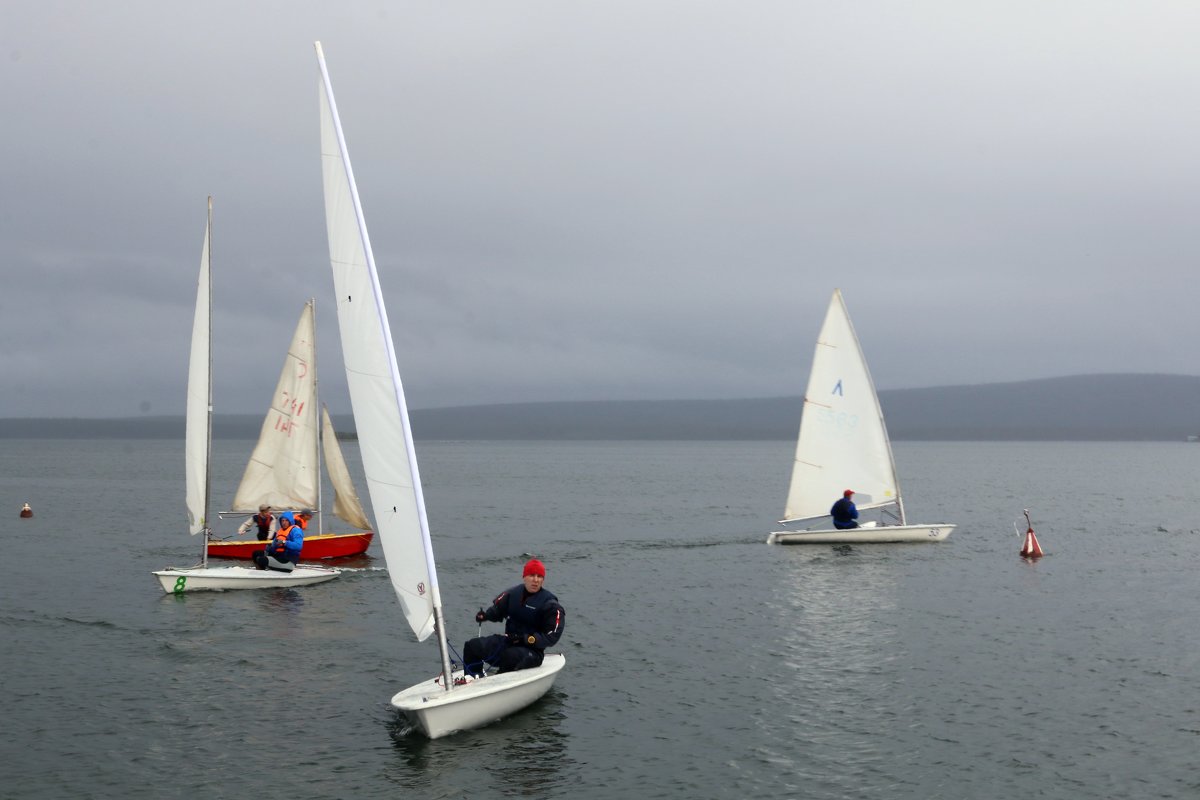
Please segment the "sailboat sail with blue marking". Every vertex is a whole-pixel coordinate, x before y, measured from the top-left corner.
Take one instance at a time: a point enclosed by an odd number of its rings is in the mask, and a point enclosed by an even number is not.
[[[840,290],[835,289],[819,334],[805,396],[791,480],[782,525],[819,519],[815,528],[770,532],[767,543],[787,544],[834,543],[931,542],[944,540],[956,526],[947,524],[911,524],[907,522],[888,433],[874,385]],[[831,506],[849,490],[859,511],[877,511],[878,520],[859,519],[858,527],[839,529],[829,524]]]

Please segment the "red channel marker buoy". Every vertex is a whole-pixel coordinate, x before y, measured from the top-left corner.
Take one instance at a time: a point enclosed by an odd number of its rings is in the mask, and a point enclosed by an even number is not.
[[[20,512],[20,518],[29,518],[33,516],[33,512],[31,508],[26,502]]]
[[[1025,558],[1041,558],[1044,554],[1032,526],[1027,508],[1024,512],[1027,522],[1027,530],[1020,555]]]

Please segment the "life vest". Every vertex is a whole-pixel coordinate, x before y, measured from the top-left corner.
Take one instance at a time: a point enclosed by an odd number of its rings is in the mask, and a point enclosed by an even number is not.
[[[289,519],[281,517],[279,520],[279,525],[275,537],[272,542],[271,550],[275,552],[280,552],[284,551],[292,525]]]

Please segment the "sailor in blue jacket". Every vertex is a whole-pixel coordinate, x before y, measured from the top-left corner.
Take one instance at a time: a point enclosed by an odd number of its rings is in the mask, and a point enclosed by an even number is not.
[[[565,613],[554,594],[543,588],[546,571],[541,561],[532,558],[524,565],[522,583],[500,594],[486,610],[481,608],[475,618],[477,622],[506,620],[505,633],[475,638],[465,643],[463,655],[467,674],[478,677],[483,674],[484,662],[496,666],[501,673],[540,666],[544,658],[544,650],[556,644],[564,629]]]
[[[842,498],[835,502],[831,508],[830,513],[833,519],[833,524],[836,529],[850,529],[858,527],[857,519],[859,515],[855,503],[850,499],[854,493],[851,489],[845,489]]]
[[[273,538],[268,541],[265,551],[254,551],[253,559],[259,569],[267,569],[290,572],[298,563],[303,544],[303,528],[295,523],[291,511],[278,516],[278,528]]]

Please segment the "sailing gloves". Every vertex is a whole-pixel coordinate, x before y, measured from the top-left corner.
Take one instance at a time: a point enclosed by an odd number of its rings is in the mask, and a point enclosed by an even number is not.
[[[525,636],[515,633],[505,633],[506,643],[510,646],[533,646],[536,642],[536,637],[532,634]],[[476,622],[482,624],[487,618],[484,610],[481,607],[475,616]]]

